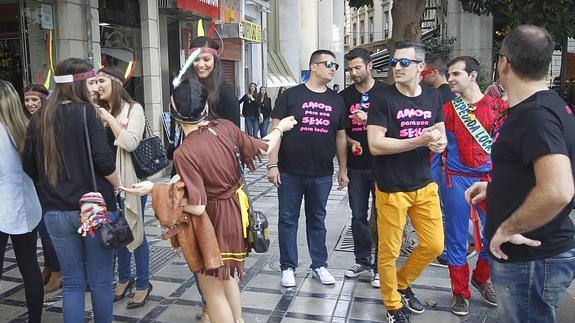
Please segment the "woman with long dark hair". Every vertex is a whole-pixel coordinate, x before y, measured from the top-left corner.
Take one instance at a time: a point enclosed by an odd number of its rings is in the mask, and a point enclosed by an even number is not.
[[[253,137],[258,138],[259,122],[259,105],[257,99],[257,83],[250,83],[249,85],[248,92],[239,100],[239,104],[243,104],[242,109],[242,115],[245,119],[246,133]]]
[[[271,98],[269,98],[266,87],[261,85],[257,99],[258,107],[260,113],[262,117],[261,116],[262,121],[259,125],[260,137],[267,135],[271,117],[272,106],[271,105]]]
[[[210,107],[208,118],[211,119],[221,118],[229,120],[240,127],[240,109],[234,89],[228,84],[224,82],[221,69],[222,64],[219,55],[220,46],[218,42],[208,37],[202,36],[191,40],[189,52],[193,52],[197,49],[202,50],[187,72],[187,76],[196,80],[206,87],[208,94],[207,101]]]
[[[54,70],[55,87],[46,106],[32,118],[29,126],[23,156],[24,169],[38,185],[40,200],[44,214],[44,220],[59,260],[63,277],[63,310],[64,322],[84,322],[85,299],[84,294],[89,284],[95,322],[112,322],[113,294],[113,250],[105,249],[101,241],[100,230],[95,228],[94,234],[79,235],[81,220],[79,201],[87,193],[97,190],[101,195],[94,207],[103,212],[111,222],[119,216],[114,191],[120,184],[116,171],[113,155],[106,142],[105,130],[94,108],[89,102],[89,94],[85,79],[96,76],[93,66],[84,59],[70,58],[59,63]],[[88,152],[88,139],[91,147],[91,156]],[[103,202],[107,207],[107,213],[103,211]],[[93,162],[93,169],[90,160],[90,155]]]
[[[45,266],[42,271],[42,278],[44,286],[44,293],[50,293],[61,288],[62,280],[58,259],[47,230],[44,221],[41,221],[38,227],[38,233],[40,237],[42,245],[44,261]],[[25,111],[28,118],[46,106],[49,94],[49,92],[42,84],[30,84],[24,88],[24,105],[26,109]]]
[[[269,153],[278,143],[284,132],[292,129],[296,122],[293,117],[286,117],[261,141],[245,134],[229,121],[220,119],[207,120],[208,108],[206,104],[207,91],[201,84],[193,80],[184,81],[173,93],[172,113],[182,128],[186,136],[180,148],[174,152],[174,160],[178,174],[186,185],[187,205],[183,207],[184,212],[194,215],[200,215],[206,212],[212,222],[223,262],[223,266],[218,269],[198,272],[199,281],[207,301],[209,317],[212,322],[243,322],[239,287],[234,277],[239,276],[241,280],[244,275],[244,261],[248,251],[247,237],[243,234],[243,225],[237,192],[241,190],[242,179],[236,158],[236,149],[240,153],[242,161],[251,169],[255,168],[253,159]],[[147,194],[153,189],[153,183],[147,181],[122,189],[133,194]]]
[[[11,239],[19,270],[24,281],[25,295],[29,322],[41,322],[43,299],[43,289],[42,278],[37,260],[36,246],[37,242],[37,228],[42,216],[41,206],[32,179],[23,172],[21,155],[25,144],[28,122],[17,92],[9,82],[0,79],[0,195],[3,199],[2,206],[0,210],[0,280],[3,273],[3,261],[8,239]]]
[[[101,117],[104,121],[108,137],[108,143],[116,156],[116,165],[120,180],[125,185],[131,185],[139,182],[131,157],[131,152],[137,148],[142,138],[145,126],[145,118],[144,111],[141,105],[132,99],[123,86],[125,80],[121,72],[114,68],[104,67],[98,71],[96,79],[99,99],[97,101],[100,107],[98,110]],[[118,282],[115,289],[114,301],[118,301],[124,298],[127,292],[132,290],[135,281],[131,276],[131,259],[133,251],[136,267],[136,278],[135,283],[136,291],[132,299],[127,304],[127,308],[135,308],[144,306],[148,299],[153,286],[149,282],[149,247],[144,232],[144,212],[147,196],[143,196],[141,199],[135,196],[128,196],[119,199],[124,207],[124,213],[134,236],[134,241],[127,246],[118,249]]]

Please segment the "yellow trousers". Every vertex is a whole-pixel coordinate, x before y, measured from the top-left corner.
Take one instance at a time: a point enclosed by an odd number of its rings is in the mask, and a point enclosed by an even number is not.
[[[414,192],[394,192],[390,193],[382,192],[376,187],[376,206],[378,213],[377,221],[378,237],[378,269],[380,276],[381,294],[386,309],[393,310],[402,308],[401,297],[397,290],[406,288],[420,275],[427,265],[444,251],[444,238],[442,218],[438,193],[438,187],[436,183],[432,183]],[[408,214],[419,240],[419,244],[400,269],[396,269],[396,261],[400,253],[403,231]]]

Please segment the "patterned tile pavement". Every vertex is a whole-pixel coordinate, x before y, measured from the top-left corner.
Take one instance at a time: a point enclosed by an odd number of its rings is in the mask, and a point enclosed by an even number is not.
[[[268,216],[273,242],[267,254],[252,254],[246,261],[247,275],[241,285],[245,322],[291,323],[304,322],[384,322],[385,314],[379,292],[370,286],[370,276],[351,279],[344,278],[344,271],[353,263],[353,253],[336,247],[351,219],[346,190],[337,191],[335,183],[328,201],[327,232],[330,271],[337,278],[334,286],[325,286],[312,278],[308,268],[311,262],[307,249],[305,230],[305,218],[302,211],[298,241],[300,256],[296,277],[297,287],[288,289],[280,286],[279,255],[277,236],[277,191],[266,181],[265,160],[255,172],[248,174],[246,178],[255,201],[255,206]],[[149,303],[140,309],[126,310],[127,299],[114,304],[114,322],[194,322],[196,313],[201,312],[201,300],[194,280],[183,259],[175,256],[166,241],[161,240],[162,229],[158,226],[149,204],[145,212],[146,234],[150,244],[150,259],[151,281],[154,286]],[[447,323],[454,322],[497,322],[496,311],[480,300],[475,289],[470,303],[471,313],[462,319],[450,313],[451,295],[447,269],[429,266],[413,285],[416,295],[425,303],[426,313],[412,316],[412,322]],[[13,250],[9,244],[5,259],[3,280],[0,285],[0,322],[26,322],[27,318],[22,280],[16,264]],[[60,291],[46,295],[43,322],[62,322],[62,296]],[[559,312],[559,322],[571,322],[575,314],[575,283],[565,297]],[[90,294],[86,292],[86,322],[92,321]],[[38,258],[43,262],[41,246],[38,242]]]

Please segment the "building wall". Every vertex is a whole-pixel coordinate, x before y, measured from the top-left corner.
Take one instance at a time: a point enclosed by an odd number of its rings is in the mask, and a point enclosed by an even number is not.
[[[299,69],[296,76],[300,75],[301,70],[309,70],[309,60],[311,53],[318,49],[326,49],[332,51],[336,56],[336,61],[341,67],[337,72],[331,84],[337,83],[342,85],[344,77],[343,59],[344,33],[344,1],[334,0],[324,0],[320,1],[300,0],[300,6],[299,10],[300,18],[299,41],[300,45],[299,60]]]
[[[463,12],[460,0],[448,0],[446,22],[447,30],[447,36],[453,36],[457,38],[456,42],[450,56],[454,57],[462,55],[469,55],[479,59],[486,77],[491,77],[493,70],[492,63],[493,37],[493,20],[491,16],[480,16],[473,14]]]
[[[296,80],[299,81],[300,71],[300,53],[302,49],[300,41],[300,28],[296,28],[293,26],[300,26],[302,19],[300,15],[300,0],[278,0],[279,22],[279,30],[280,46],[281,52]]]

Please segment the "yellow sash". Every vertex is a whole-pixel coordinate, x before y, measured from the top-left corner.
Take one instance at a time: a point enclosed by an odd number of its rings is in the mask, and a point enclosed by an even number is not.
[[[240,205],[241,217],[242,221],[243,237],[247,239],[247,229],[249,225],[249,208],[250,208],[247,194],[245,193],[243,189],[243,185],[236,190]]]

